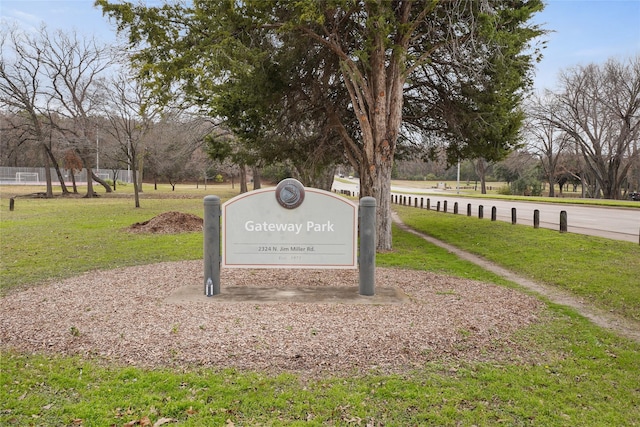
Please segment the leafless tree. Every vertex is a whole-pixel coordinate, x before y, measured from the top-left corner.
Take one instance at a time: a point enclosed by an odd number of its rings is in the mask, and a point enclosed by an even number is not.
[[[552,120],[549,120],[553,113],[559,107],[554,104],[553,99],[537,96],[533,96],[527,106],[528,110],[527,119],[523,130],[527,137],[529,150],[537,155],[540,161],[549,186],[549,197],[555,197],[555,186],[564,174],[560,169],[560,162],[561,156],[570,141],[569,135],[564,131],[554,124]],[[562,185],[560,185],[560,191],[562,194]]]
[[[131,168],[134,188],[135,207],[140,207],[139,191],[141,187],[142,175],[139,168],[141,157],[145,150],[145,145],[155,121],[159,120],[161,109],[149,102],[150,98],[149,93],[141,83],[128,73],[126,69],[122,69],[120,73],[113,75],[105,81],[105,101],[103,107],[107,120],[104,130],[116,141],[116,150],[111,154],[112,160],[121,160]]]
[[[203,147],[206,135],[210,134],[217,126],[209,119],[177,109],[172,111],[165,111],[161,121],[155,124],[148,137],[153,143],[146,146],[146,153],[148,157],[148,164],[156,183],[158,179],[166,179],[174,189],[176,184],[190,175],[193,171],[187,169],[194,165],[191,161],[194,154]]]
[[[47,91],[50,96],[48,110],[55,111],[66,119],[61,129],[66,141],[76,152],[83,162],[87,173],[87,197],[94,197],[92,181],[97,180],[110,192],[110,187],[92,172],[97,146],[97,117],[100,103],[104,97],[99,84],[101,78],[114,61],[111,49],[92,38],[84,38],[75,33],[66,33],[62,31],[48,32],[43,26],[39,36],[43,45],[41,55],[47,77]]]
[[[588,195],[587,191],[589,188],[589,173],[587,169],[583,158],[576,144],[569,143],[564,151],[557,155],[557,170],[556,175],[560,190],[560,195],[562,195],[562,189],[565,184],[571,183],[573,186],[573,191],[577,192],[577,186],[581,185],[581,197],[586,198]]]
[[[2,111],[0,115],[0,166],[5,166],[16,167],[20,166],[27,167],[41,167],[43,164],[42,156],[46,154],[41,145],[35,141],[24,137],[24,128],[29,126],[27,117],[23,114],[17,114],[7,111]]]
[[[40,35],[32,36],[22,32],[15,27],[7,27],[0,31],[0,48],[3,52],[0,61],[0,104],[5,110],[7,120],[6,127],[12,129],[16,138],[24,143],[33,142],[39,145],[44,152],[46,184],[46,197],[53,197],[52,180],[50,169],[51,163],[55,168],[64,194],[67,192],[63,177],[54,154],[52,145],[53,141],[50,117],[45,108],[50,98],[43,84],[43,78],[45,65],[44,52],[46,48],[44,39]]]
[[[595,182],[594,195],[617,200],[622,196],[621,190],[627,180],[630,169],[639,156],[637,147],[640,134],[640,55],[623,62],[612,59],[601,65],[592,64],[584,67],[577,67],[563,72],[561,76],[563,91],[554,95],[554,105],[558,106],[557,110],[550,111],[550,122],[568,134],[577,145],[587,167]]]

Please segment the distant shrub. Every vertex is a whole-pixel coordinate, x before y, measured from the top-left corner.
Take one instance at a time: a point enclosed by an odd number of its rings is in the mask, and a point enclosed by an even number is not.
[[[511,184],[511,194],[517,195],[532,196],[542,196],[542,183],[535,178],[527,177],[518,179]]]
[[[508,185],[504,185],[498,189],[498,194],[503,195],[511,195],[511,187]]]

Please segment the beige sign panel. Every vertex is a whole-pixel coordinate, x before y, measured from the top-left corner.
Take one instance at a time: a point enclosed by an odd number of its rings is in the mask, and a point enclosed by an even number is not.
[[[229,268],[334,268],[357,269],[357,218],[358,206],[347,199],[327,191],[311,188],[305,188],[295,179],[286,179],[275,188],[258,190],[237,196],[222,205],[222,266]]]

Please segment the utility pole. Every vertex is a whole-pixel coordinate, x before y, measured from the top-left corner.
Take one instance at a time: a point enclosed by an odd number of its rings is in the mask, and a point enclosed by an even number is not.
[[[460,192],[460,159],[458,159],[457,168],[457,187],[456,185],[457,194],[461,193]]]

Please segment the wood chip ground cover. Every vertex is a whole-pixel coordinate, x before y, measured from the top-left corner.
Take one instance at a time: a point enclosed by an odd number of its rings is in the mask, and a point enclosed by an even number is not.
[[[538,321],[545,306],[539,300],[516,290],[485,283],[420,271],[378,268],[376,272],[376,287],[399,287],[411,298],[404,304],[386,305],[291,303],[262,304],[237,302],[227,304],[194,302],[168,305],[165,300],[177,288],[203,283],[202,261],[183,261],[92,272],[70,279],[10,294],[0,299],[0,341],[3,349],[82,356],[145,367],[177,367],[204,366],[258,370],[274,373],[291,372],[314,376],[366,373],[372,371],[384,373],[401,373],[435,360],[518,362],[535,361],[534,351],[517,345],[509,339],[515,331]],[[221,290],[226,286],[273,287],[358,286],[358,272],[353,270],[254,270],[222,269]]]

